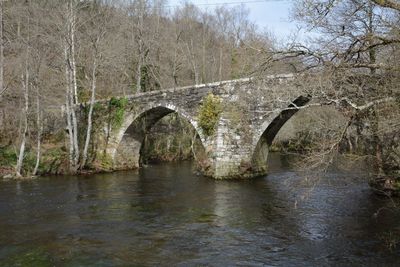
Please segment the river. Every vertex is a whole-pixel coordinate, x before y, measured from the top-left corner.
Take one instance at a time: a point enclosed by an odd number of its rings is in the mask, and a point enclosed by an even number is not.
[[[191,162],[186,162],[152,165],[137,171],[119,172],[76,177],[45,177],[29,181],[0,181],[0,266],[267,266],[400,266],[400,244],[395,247],[400,228],[400,211],[393,207],[393,201],[374,196],[362,175],[331,171],[317,183],[308,183],[291,169],[286,157],[271,154],[269,175],[248,181],[217,181],[193,174]]]

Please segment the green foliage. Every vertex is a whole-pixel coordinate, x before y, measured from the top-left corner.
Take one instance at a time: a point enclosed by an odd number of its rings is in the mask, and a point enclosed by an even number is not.
[[[111,124],[113,127],[118,128],[122,125],[125,112],[125,108],[128,102],[128,99],[124,97],[125,98],[118,98],[112,97],[109,102],[110,114],[110,120]]]
[[[4,147],[6,148],[0,148],[0,166],[12,166],[16,164],[17,160],[17,155],[15,151],[8,147]]]
[[[49,148],[49,145],[42,145],[42,153],[38,171],[39,174],[54,174],[63,173],[66,168],[62,169],[68,160],[68,154],[65,148],[52,145]],[[10,147],[0,148],[0,173],[1,169],[5,170],[13,172],[16,164],[18,155],[17,154],[18,151]],[[28,149],[25,151],[22,169],[22,174],[28,176],[32,173],[36,164],[36,151]],[[50,140],[54,143],[54,139]]]
[[[33,249],[28,252],[18,253],[10,257],[6,260],[2,262],[0,262],[0,267],[16,266],[20,266],[24,267],[33,266],[41,267],[54,266],[54,263],[49,254],[44,251],[41,249]]]
[[[202,105],[200,107],[199,113],[198,115],[199,125],[203,132],[206,136],[210,136],[214,134],[216,125],[219,119],[220,115],[222,111],[221,103],[221,99],[217,96],[216,96],[211,93],[209,93],[205,98],[203,101]]]
[[[4,148],[0,148],[0,166],[4,168],[14,168],[17,162],[18,156],[16,151],[10,147],[6,147]],[[28,174],[32,172],[35,166],[36,162],[36,156],[34,152],[35,151],[25,150],[25,151],[22,169],[22,173]]]
[[[96,114],[104,110],[105,110],[102,104],[98,102],[96,102],[95,104],[94,102],[93,110],[95,114]]]
[[[110,155],[103,153],[99,156],[97,163],[93,164],[98,168],[102,170],[111,170],[113,167],[113,161]]]
[[[93,106],[93,114],[94,116],[99,115],[101,115],[102,112],[106,110],[102,104],[98,102],[95,102]],[[90,104],[85,104],[83,108],[84,113],[86,117],[88,116],[90,108]]]
[[[39,173],[42,174],[55,174],[62,173],[65,166],[68,161],[68,155],[67,151],[65,147],[52,147],[47,149],[43,152],[43,153],[39,168]]]

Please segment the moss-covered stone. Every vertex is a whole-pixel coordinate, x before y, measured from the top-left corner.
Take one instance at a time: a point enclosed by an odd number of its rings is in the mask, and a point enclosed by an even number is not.
[[[124,97],[122,98],[118,98],[112,97],[109,102],[110,116],[110,126],[111,124],[113,128],[118,128],[122,125],[125,112],[125,109],[128,102],[128,99]]]

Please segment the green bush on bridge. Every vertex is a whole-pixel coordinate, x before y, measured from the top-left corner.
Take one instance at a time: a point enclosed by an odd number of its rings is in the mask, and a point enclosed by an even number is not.
[[[202,104],[200,107],[199,113],[198,115],[199,125],[203,132],[206,136],[210,136],[214,134],[216,125],[219,119],[220,114],[222,111],[221,103],[221,99],[217,96],[216,96],[211,93],[209,93],[204,99]]]
[[[110,113],[112,117],[111,118],[111,124],[112,126],[117,128],[121,126],[122,125],[125,111],[125,108],[128,102],[128,101],[127,97],[121,98],[112,97],[109,102]]]

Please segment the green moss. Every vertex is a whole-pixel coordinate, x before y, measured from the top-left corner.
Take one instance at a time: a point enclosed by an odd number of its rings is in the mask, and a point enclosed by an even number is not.
[[[102,113],[107,110],[104,105],[98,102],[95,102],[93,106],[93,118],[95,118],[104,114]],[[88,103],[84,105],[83,110],[86,119],[89,113],[90,108],[90,104]]]
[[[214,134],[215,130],[215,128],[220,117],[220,113],[222,112],[221,101],[221,99],[217,96],[216,96],[211,93],[209,93],[205,98],[203,101],[202,105],[200,107],[198,115],[199,125],[203,132],[206,136],[210,136]]]
[[[112,97],[109,102],[110,114],[110,120],[111,124],[114,128],[118,128],[122,126],[126,106],[128,102],[128,99],[124,97],[125,98],[118,98]]]
[[[103,170],[111,170],[113,167],[113,161],[110,155],[103,153],[102,153],[98,159],[98,165],[97,167]]]

